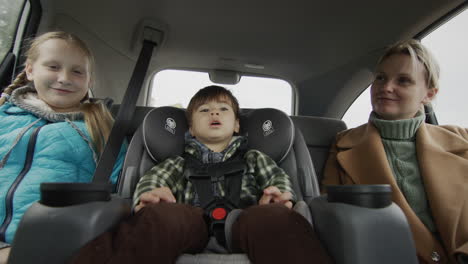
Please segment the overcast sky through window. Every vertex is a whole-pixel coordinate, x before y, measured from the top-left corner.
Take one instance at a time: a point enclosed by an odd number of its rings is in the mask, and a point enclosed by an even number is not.
[[[276,108],[281,110],[289,115],[291,114],[292,98],[292,88],[288,82],[279,79],[243,76],[238,84],[234,85],[220,85],[230,90],[238,100],[241,108]],[[163,106],[168,105],[182,107],[186,108],[192,96],[200,89],[206,86],[215,84],[210,81],[208,73],[202,72],[175,70],[163,70],[155,75],[152,87],[150,106]]]

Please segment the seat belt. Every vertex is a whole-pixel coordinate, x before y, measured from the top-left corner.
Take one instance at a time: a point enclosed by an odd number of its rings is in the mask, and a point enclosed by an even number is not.
[[[108,182],[113,170],[113,165],[114,165],[131,122],[136,108],[136,103],[143,85],[144,80],[151,58],[153,50],[157,43],[152,41],[144,40],[142,49],[135,67],[128,87],[124,96],[109,137],[99,161],[94,174],[93,183],[104,183]]]
[[[136,103],[141,90],[152,55],[154,49],[162,40],[163,32],[153,28],[145,27],[143,33],[143,45],[137,61],[130,81],[117,115],[113,126],[103,152],[99,160],[94,174],[92,183],[41,183],[41,203],[48,205],[59,206],[64,206],[94,201],[106,201],[110,200],[110,193],[112,189],[112,185],[109,181],[116,160],[136,109]]]
[[[424,105],[424,112],[426,117],[425,120],[426,123],[434,125],[438,125],[438,121],[435,114],[433,110],[432,104],[430,103]]]

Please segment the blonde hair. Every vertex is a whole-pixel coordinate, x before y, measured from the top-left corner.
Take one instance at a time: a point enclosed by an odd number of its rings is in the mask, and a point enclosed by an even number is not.
[[[95,149],[98,153],[102,153],[114,121],[108,109],[100,102],[93,103],[91,102],[85,102],[88,98],[88,94],[86,94],[82,101],[80,108],[84,115],[84,120],[94,145]],[[83,51],[87,58],[89,63],[90,87],[94,80],[94,57],[87,45],[75,35],[69,33],[58,31],[53,32],[49,32],[41,35],[31,41],[28,49],[25,54],[27,63],[35,62],[39,55],[39,47],[48,40],[55,39],[60,39],[65,41],[70,44],[74,45]],[[4,104],[8,96],[17,88],[27,85],[29,82],[27,78],[25,70],[19,73],[13,82],[2,92],[2,96],[0,99],[0,105]]]
[[[26,85],[28,82],[27,76],[25,71],[23,69],[23,71],[19,73],[15,79],[10,85],[6,87],[2,93],[2,95],[0,98],[0,106],[4,104],[6,101],[7,97],[11,95],[14,89]]]
[[[387,48],[382,57],[378,61],[377,65],[379,65],[386,59],[392,55],[397,54],[405,54],[411,57],[413,67],[416,67],[418,61],[423,65],[426,73],[426,83],[428,86],[428,88],[439,88],[439,81],[440,69],[438,64],[436,60],[429,50],[424,46],[419,41],[414,39],[409,40],[401,41]]]

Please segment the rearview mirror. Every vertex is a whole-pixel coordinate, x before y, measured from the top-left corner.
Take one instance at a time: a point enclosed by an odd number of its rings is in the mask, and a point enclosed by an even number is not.
[[[234,71],[226,70],[213,70],[209,72],[209,76],[210,80],[214,83],[221,84],[233,85],[238,83],[240,81],[241,77],[239,73]]]

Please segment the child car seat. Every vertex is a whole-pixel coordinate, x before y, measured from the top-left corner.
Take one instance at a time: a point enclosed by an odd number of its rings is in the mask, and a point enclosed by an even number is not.
[[[263,109],[241,110],[240,125],[241,129],[240,134],[248,137],[248,149],[256,149],[268,155],[289,174],[298,200],[302,201],[305,197],[310,199],[319,195],[316,179],[311,159],[303,141],[300,131],[295,131],[293,122],[288,116],[279,110],[267,108]],[[140,177],[153,166],[169,157],[183,154],[185,142],[184,137],[188,127],[184,110],[172,107],[161,107],[148,112],[140,128],[136,131],[128,149],[127,155],[123,168],[124,172],[119,183],[119,192],[122,197],[131,200],[133,192]],[[222,255],[218,254],[203,253],[195,255],[186,254],[180,257],[177,263],[217,263],[221,262],[226,263],[250,263],[245,255],[239,254]],[[298,203],[296,209],[311,221],[310,213],[305,203]],[[294,150],[296,138],[296,145],[304,144],[303,153]],[[228,218],[228,223],[233,221]]]

